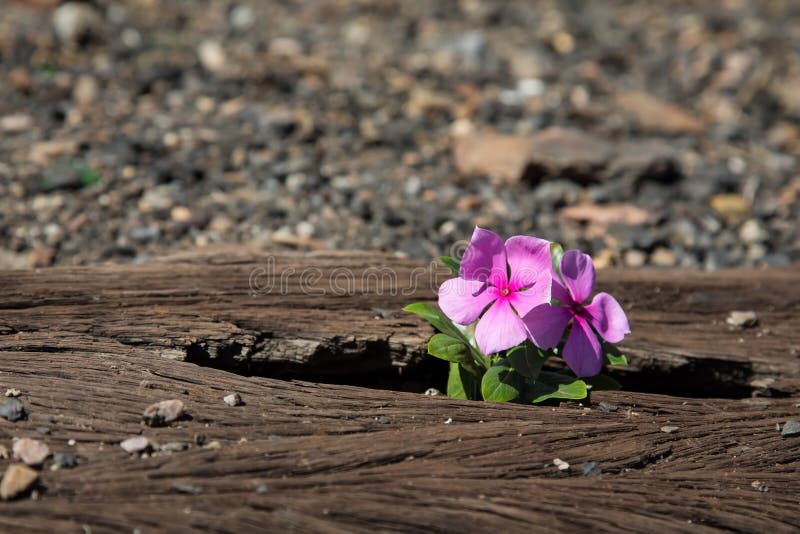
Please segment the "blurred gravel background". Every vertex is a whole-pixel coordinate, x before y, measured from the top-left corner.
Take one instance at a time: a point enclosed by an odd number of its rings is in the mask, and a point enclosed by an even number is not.
[[[528,233],[589,250],[600,266],[682,266],[703,269],[800,261],[800,144],[800,1],[741,0],[636,2],[551,0],[539,1],[291,0],[268,2],[145,0],[78,2],[0,0],[0,269],[144,260],[164,253],[236,242],[264,249],[381,249],[423,259],[445,253],[477,224],[505,234]]]

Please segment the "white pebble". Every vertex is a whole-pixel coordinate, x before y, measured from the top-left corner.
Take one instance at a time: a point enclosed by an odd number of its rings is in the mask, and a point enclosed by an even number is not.
[[[238,406],[243,404],[241,396],[237,393],[231,393],[223,398],[225,403],[230,406]]]
[[[558,458],[557,458],[553,460],[553,464],[557,467],[559,471],[566,471],[570,469],[570,464]]]

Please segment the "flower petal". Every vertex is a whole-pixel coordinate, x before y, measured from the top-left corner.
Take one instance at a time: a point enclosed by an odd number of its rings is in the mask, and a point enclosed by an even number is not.
[[[487,306],[498,297],[496,288],[486,286],[485,282],[466,280],[459,278],[454,278],[444,282],[440,287],[438,293],[439,297],[438,304],[446,316],[456,323],[464,325],[470,324],[476,320]]]
[[[551,298],[551,291],[552,279],[549,270],[542,270],[532,284],[528,284],[529,288],[522,291],[513,291],[508,297],[510,302],[520,317],[524,317],[530,310],[540,305],[549,303]]]
[[[560,306],[553,306],[546,304],[534,308],[523,317],[523,321],[529,331],[532,342],[538,347],[544,349],[548,349],[557,346],[563,335],[569,321],[573,316],[570,309]]]
[[[479,321],[475,331],[475,337],[479,347],[484,354],[489,355],[514,347],[524,341],[527,337],[527,331],[521,319],[516,315],[507,299],[498,299],[487,311]]]
[[[509,281],[510,289],[514,291],[529,286],[535,282],[543,271],[551,272],[552,264],[550,252],[550,243],[542,239],[526,236],[513,236],[506,241],[505,245],[511,276]]]
[[[575,316],[570,334],[564,347],[563,356],[566,363],[575,374],[580,378],[595,376],[601,371],[603,363],[600,343],[588,323],[579,316]]]
[[[490,281],[495,285],[503,285],[507,279],[507,263],[505,246],[502,240],[498,235],[491,231],[476,227],[470,242],[461,261],[460,274],[465,280]]]
[[[628,320],[624,311],[618,301],[607,293],[601,292],[594,297],[591,303],[584,308],[590,316],[590,322],[603,339],[611,343],[621,342],[625,335],[631,332]]]
[[[590,256],[577,250],[570,250],[565,252],[562,258],[560,267],[563,280],[569,290],[574,301],[578,303],[583,303],[590,295],[594,287],[595,279],[595,270]]]
[[[568,290],[564,286],[558,274],[553,269],[552,274],[552,278],[551,297],[566,305],[571,305],[575,302]]]

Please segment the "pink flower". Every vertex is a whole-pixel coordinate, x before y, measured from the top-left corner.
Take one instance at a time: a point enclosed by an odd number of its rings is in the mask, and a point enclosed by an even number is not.
[[[560,302],[563,306],[537,306],[524,316],[524,322],[528,329],[533,343],[544,350],[558,345],[568,324],[572,319],[572,327],[563,350],[564,360],[578,377],[590,377],[598,374],[603,366],[603,354],[596,333],[610,343],[618,343],[630,330],[628,320],[620,304],[608,293],[598,293],[590,303],[585,303],[594,289],[595,273],[591,257],[577,250],[570,250],[563,254],[560,266],[563,285],[557,274],[553,276],[552,297]]]
[[[513,236],[504,243],[498,235],[490,231],[476,227],[469,245],[466,250],[460,266],[460,277],[446,281],[439,289],[439,306],[447,317],[461,325],[471,324],[480,317],[475,332],[476,341],[482,352],[488,355],[516,346],[528,337],[528,332],[521,318],[535,307],[551,301],[551,259],[548,241],[526,236]]]

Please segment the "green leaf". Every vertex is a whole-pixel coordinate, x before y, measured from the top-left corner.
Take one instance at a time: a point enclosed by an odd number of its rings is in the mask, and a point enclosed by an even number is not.
[[[533,403],[539,403],[551,399],[564,399],[577,400],[586,398],[588,393],[587,386],[583,380],[573,377],[556,373],[548,372],[542,372],[537,380],[526,389],[525,398]]]
[[[476,362],[472,351],[468,344],[465,340],[455,338],[446,334],[435,334],[428,343],[428,353],[438,358],[448,361],[460,364],[467,371],[478,379],[482,376],[484,370],[478,361]]]
[[[414,303],[403,308],[403,310],[417,315],[426,320],[441,332],[449,335],[458,339],[464,338],[463,335],[457,327],[440,311],[425,303]]]
[[[82,167],[78,170],[80,182],[83,187],[91,186],[96,184],[100,181],[100,177],[99,173],[88,167]]]
[[[428,353],[436,357],[450,362],[463,363],[472,359],[469,353],[469,347],[461,340],[448,335],[439,333],[434,335],[430,340],[428,344]]]
[[[460,275],[460,262],[457,260],[449,256],[440,256],[439,261],[447,267],[455,277]]]
[[[39,69],[44,75],[52,76],[56,75],[59,71],[59,66],[51,63],[45,62],[39,65]]]
[[[551,242],[550,247],[553,271],[563,285],[563,278],[561,274],[560,268],[561,260],[563,256],[564,252],[562,245],[559,243]],[[552,305],[558,305],[563,304],[554,298],[550,300]]]
[[[457,363],[451,362],[449,371],[447,387],[447,396],[454,398],[465,400],[479,400],[479,393],[478,382],[476,378]]]
[[[533,379],[537,378],[547,357],[546,353],[527,342],[524,344],[514,348],[507,352],[506,357],[508,362],[515,371],[524,377]]]
[[[602,346],[605,356],[607,360],[610,365],[627,366],[628,362],[626,356],[622,354],[616,346],[607,342],[603,342]]]
[[[504,360],[488,369],[481,380],[481,393],[485,401],[503,402],[513,400],[519,396],[524,386],[524,378],[510,367]]]
[[[413,303],[402,309],[408,312],[413,313],[426,320],[441,332],[451,337],[464,342],[472,355],[472,359],[476,362],[476,369],[478,365],[486,369],[489,367],[488,361],[476,346],[470,343],[470,339],[466,333],[462,331],[462,327],[456,325],[440,311],[425,303]]]
[[[601,374],[590,378],[585,379],[585,381],[590,387],[592,391],[603,390],[616,391],[622,388],[621,384],[616,380],[610,376]]]
[[[561,259],[564,253],[563,246],[559,243],[555,242],[551,242],[550,246],[550,250],[552,261],[553,268],[556,273],[560,274],[560,267]]]

